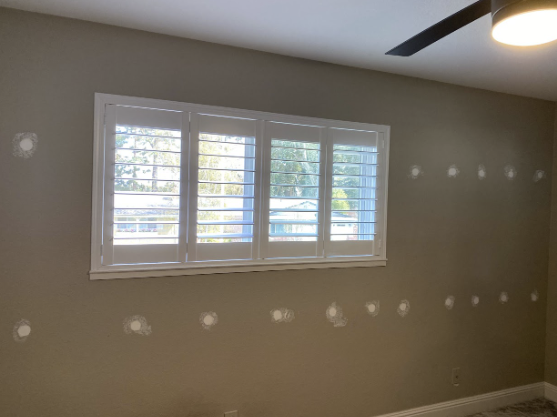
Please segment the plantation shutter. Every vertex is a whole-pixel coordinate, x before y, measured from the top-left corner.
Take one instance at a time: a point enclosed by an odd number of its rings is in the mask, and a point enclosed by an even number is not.
[[[284,269],[323,268],[342,266],[382,266],[386,264],[385,238],[386,233],[389,133],[388,126],[309,118],[175,102],[98,94],[95,98],[95,125],[91,261],[91,274],[98,279],[144,276],[170,276]]]
[[[350,130],[329,128],[327,176],[330,180],[327,185],[327,196],[325,242],[325,257],[346,256],[363,256],[378,255],[380,246],[378,242],[377,214],[378,166],[382,162],[379,157],[379,132]]]
[[[192,157],[190,169],[191,174],[189,236],[188,261],[248,260],[258,258],[258,242],[257,235],[259,217],[258,213],[259,183],[256,173],[260,158],[256,158],[257,149],[256,142],[257,120],[200,114],[192,116]]]
[[[105,172],[102,265],[174,262],[179,262],[181,253],[185,254],[185,230],[181,225],[187,187],[187,173],[183,168],[187,161],[187,141],[189,114],[184,112],[112,105],[106,105],[105,120]]]
[[[324,182],[324,128],[271,122],[265,122],[264,169],[261,244],[263,258],[282,258],[323,257],[323,224],[324,200],[323,196]]]

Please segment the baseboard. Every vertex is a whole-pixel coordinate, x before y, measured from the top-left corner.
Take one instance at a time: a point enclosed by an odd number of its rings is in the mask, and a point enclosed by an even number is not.
[[[545,382],[544,385],[544,397],[552,401],[557,402],[557,386],[553,385],[549,383]]]
[[[378,417],[412,417],[416,416],[423,417],[463,417],[524,401],[546,396],[546,398],[549,390],[557,399],[557,387],[543,382],[532,384],[465,398],[407,410],[383,415]]]

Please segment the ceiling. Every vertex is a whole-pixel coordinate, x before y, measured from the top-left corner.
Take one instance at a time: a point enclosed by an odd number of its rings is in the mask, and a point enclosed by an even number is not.
[[[0,0],[2,6],[86,20],[287,55],[383,71],[490,90],[557,101],[557,42],[543,46],[528,48],[510,47],[499,44],[492,39],[490,17],[486,16],[409,58],[385,56],[385,52],[431,25],[475,1],[465,0],[155,0]]]

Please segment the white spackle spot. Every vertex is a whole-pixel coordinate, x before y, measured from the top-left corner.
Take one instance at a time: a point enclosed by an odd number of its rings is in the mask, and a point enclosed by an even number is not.
[[[416,179],[421,176],[423,176],[423,172],[421,167],[417,165],[412,165],[410,168],[408,176],[412,179]]]
[[[127,334],[131,334],[133,333],[145,336],[151,334],[151,326],[149,326],[145,317],[139,315],[135,315],[126,318],[123,323],[124,327],[124,332]]]
[[[27,132],[23,132],[15,135],[12,141],[13,149],[13,156],[20,157],[26,159],[31,157],[37,149],[38,141],[37,135],[35,133]]]
[[[402,317],[405,317],[409,312],[410,308],[410,304],[408,300],[402,300],[399,304],[397,310],[398,314]]]
[[[533,302],[537,302],[539,298],[539,294],[537,290],[534,290],[530,295],[532,303]]]
[[[511,181],[515,179],[517,175],[517,171],[515,167],[511,165],[507,165],[504,169],[505,175],[509,181],[510,179]]]
[[[334,327],[344,327],[347,323],[348,319],[343,316],[343,312],[341,307],[336,304],[334,301],[326,310],[326,316],[329,321],[334,324]]]
[[[273,310],[275,311],[271,311],[272,318],[273,322],[281,322],[283,318],[283,315],[281,311],[279,310]]]
[[[452,309],[454,306],[455,301],[455,297],[451,295],[450,295],[446,298],[445,302],[445,306],[448,310],[452,310]]]
[[[479,304],[480,300],[479,296],[475,295],[473,296],[472,296],[471,300],[472,306],[476,307]]]
[[[545,171],[541,170],[537,170],[534,175],[533,180],[534,182],[538,182],[546,178],[546,175]]]
[[[294,311],[289,309],[283,309],[282,313],[283,311],[284,322],[290,322],[295,318]]]
[[[207,330],[209,330],[218,323],[218,317],[216,313],[211,311],[207,312],[203,312],[200,316],[200,322],[203,328]]]
[[[459,170],[456,165],[452,164],[447,170],[447,175],[449,178],[453,178],[457,177],[460,171]]]
[[[25,342],[26,340],[29,336],[31,332],[31,325],[29,321],[24,319],[20,319],[15,325],[13,329],[13,337],[16,342]]]
[[[271,313],[271,319],[273,323],[277,323],[290,322],[295,318],[294,311],[286,308],[281,308],[277,309],[271,310],[270,315]]]
[[[508,302],[509,301],[509,297],[507,292],[501,292],[500,296],[499,297],[499,302],[502,304],[504,304]]]
[[[485,179],[487,175],[487,171],[485,167],[485,166],[480,164],[478,167],[478,178],[479,180],[483,180]]]
[[[19,144],[21,149],[26,152],[30,151],[33,147],[33,141],[29,138],[25,138],[21,140]]]
[[[367,302],[365,307],[368,314],[374,317],[378,315],[380,311],[380,302],[377,300],[372,300],[374,301]]]

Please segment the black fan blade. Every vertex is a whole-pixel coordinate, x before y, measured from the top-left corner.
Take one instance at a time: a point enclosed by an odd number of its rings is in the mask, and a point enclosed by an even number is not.
[[[483,16],[491,12],[491,0],[480,0],[441,21],[389,51],[386,55],[402,56],[406,57],[410,56],[463,27],[469,24]]]

